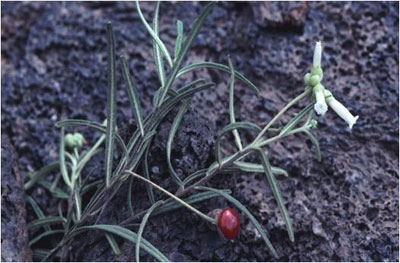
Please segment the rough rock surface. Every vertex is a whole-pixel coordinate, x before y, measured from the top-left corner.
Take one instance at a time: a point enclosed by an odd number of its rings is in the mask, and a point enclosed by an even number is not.
[[[26,220],[25,197],[23,185],[23,180],[18,172],[17,167],[14,150],[7,136],[5,135],[1,137],[2,142],[1,151],[1,171],[1,189],[2,193],[1,200],[1,227],[1,260],[6,262],[31,261],[32,257],[28,244],[28,232],[26,226]]]
[[[267,121],[287,102],[303,90],[303,76],[310,68],[315,40],[323,40],[324,85],[345,105],[361,118],[350,132],[345,123],[331,111],[318,119],[319,127],[315,134],[319,138],[323,161],[319,163],[313,159],[313,148],[309,140],[300,135],[276,143],[269,149],[273,164],[288,170],[290,177],[279,182],[294,226],[296,242],[290,243],[281,216],[264,177],[260,174],[221,176],[209,183],[215,187],[233,189],[233,196],[245,204],[266,229],[282,261],[398,261],[398,221],[399,109],[398,2],[348,2],[266,3],[220,2],[207,19],[187,58],[186,63],[203,60],[227,64],[227,54],[231,55],[234,66],[260,87],[262,98],[257,98],[250,89],[238,80],[235,90],[235,108],[237,119],[261,124]],[[106,52],[105,21],[110,20],[114,23],[118,55],[124,55],[128,60],[146,113],[150,111],[152,96],[159,86],[151,55],[151,42],[131,2],[41,3],[2,3],[2,132],[9,136],[18,156],[18,166],[22,174],[39,168],[57,158],[58,132],[53,123],[63,118],[81,118],[101,122],[105,117],[106,91]],[[196,216],[183,209],[150,220],[143,235],[172,260],[183,261],[268,261],[273,260],[261,238],[256,233],[247,219],[243,219],[241,236],[233,243],[222,241]],[[212,137],[229,122],[228,105],[228,75],[214,70],[202,70],[185,75],[177,85],[202,77],[215,82],[216,87],[195,96],[192,103],[196,115],[185,120],[200,120],[216,128],[198,132],[193,141],[207,144],[197,152],[183,140],[174,151],[178,156],[173,165],[181,165],[182,172],[205,167],[213,160]],[[176,36],[175,19],[183,20],[185,34],[206,3],[169,2],[161,4],[160,23],[161,37],[171,51]],[[72,259],[81,260],[133,260],[133,246],[120,240],[122,255],[114,258],[106,241],[102,240],[90,249],[77,250]],[[171,187],[164,154],[160,154],[165,143],[169,120],[156,140],[151,155],[151,168],[162,185]],[[118,123],[121,130],[129,130],[132,117],[122,78],[118,70]],[[145,195],[144,185],[136,184],[134,206],[137,210],[148,205],[139,197]],[[217,198],[197,206],[204,211],[227,205],[224,200]],[[154,3],[142,3],[144,13],[150,22]],[[90,142],[95,139],[89,129],[79,129]],[[51,204],[42,190],[41,208]],[[178,136],[190,125],[184,124],[178,132]],[[244,134],[245,143],[253,137]],[[230,152],[233,147],[223,145]]]

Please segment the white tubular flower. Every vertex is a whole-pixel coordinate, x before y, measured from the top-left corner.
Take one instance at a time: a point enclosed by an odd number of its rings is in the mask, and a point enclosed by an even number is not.
[[[316,101],[315,106],[314,104],[314,109],[318,115],[323,115],[327,112],[328,108],[327,104],[326,104],[324,92],[324,88],[321,84],[317,84],[313,89],[315,95]]]
[[[356,122],[359,117],[360,116],[353,116],[347,108],[333,97],[334,96],[330,96],[330,97],[326,99],[328,103],[329,107],[331,107],[342,119],[346,121],[349,126],[349,127],[351,130],[353,126]]]
[[[321,67],[322,48],[321,42],[319,40],[316,44],[314,52],[313,63],[313,67],[318,68],[316,67]]]

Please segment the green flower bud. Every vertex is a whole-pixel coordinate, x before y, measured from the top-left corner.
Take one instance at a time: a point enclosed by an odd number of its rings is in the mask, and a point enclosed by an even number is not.
[[[311,73],[307,73],[306,75],[305,73],[304,80],[306,86],[310,86],[309,82],[311,77]]]
[[[317,128],[318,122],[316,120],[312,119],[310,121],[310,128],[313,129]]]
[[[75,143],[75,147],[81,148],[83,145],[83,141],[84,139],[82,135],[83,134],[77,133],[74,134]]]
[[[75,146],[75,136],[72,134],[68,133],[65,137],[65,145],[70,148],[74,148]]]
[[[320,83],[320,79],[319,75],[312,75],[309,81],[309,85],[312,87],[313,87]]]
[[[320,81],[322,81],[323,77],[323,71],[321,67],[320,66],[318,67],[312,67],[311,74],[312,75],[318,75],[320,77]]]

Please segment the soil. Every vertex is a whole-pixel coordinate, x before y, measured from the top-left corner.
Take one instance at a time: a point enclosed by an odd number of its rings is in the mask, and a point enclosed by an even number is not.
[[[11,261],[32,261],[32,256],[28,244],[28,233],[26,225],[25,195],[23,185],[23,181],[17,169],[15,152],[7,136],[5,134],[2,138],[2,150],[1,154],[2,168],[1,201],[2,205],[1,210],[2,217],[1,240],[1,260],[6,262]]]
[[[272,164],[288,170],[290,177],[280,180],[280,187],[294,227],[296,242],[290,242],[280,213],[264,176],[259,174],[220,175],[208,184],[221,189],[231,189],[233,196],[244,204],[263,225],[279,255],[279,261],[399,261],[399,237],[399,151],[399,73],[398,2],[219,2],[207,19],[184,63],[210,61],[227,64],[227,55],[231,56],[235,68],[244,74],[260,88],[262,98],[257,98],[251,89],[237,80],[235,88],[235,111],[238,120],[263,124],[304,89],[303,76],[310,68],[315,40],[323,40],[324,85],[333,92],[334,96],[360,118],[352,130],[332,111],[317,119],[319,128],[314,132],[320,142],[322,162],[315,161],[312,143],[304,135],[294,136],[274,144],[269,150]],[[2,121],[1,132],[8,136],[15,151],[18,169],[23,177],[58,158],[59,131],[54,126],[55,122],[68,117],[102,122],[105,118],[106,92],[106,50],[105,21],[111,20],[114,26],[118,56],[123,55],[128,59],[132,75],[138,87],[144,113],[150,113],[152,97],[159,86],[153,64],[151,41],[137,14],[133,2],[2,2],[2,59]],[[264,243],[246,217],[242,216],[241,235],[233,242],[224,241],[200,218],[184,209],[151,218],[143,236],[173,261],[274,261]],[[201,77],[216,83],[215,87],[194,96],[191,111],[186,114],[177,134],[173,163],[182,177],[211,164],[214,159],[214,144],[217,131],[229,123],[228,100],[229,74],[207,69],[187,74],[175,87]],[[68,260],[89,261],[134,261],[134,245],[118,239],[122,255],[114,256],[105,238],[95,242],[101,232],[90,232],[73,244]],[[195,18],[206,5],[202,2],[167,2],[161,4],[160,23],[161,37],[171,52],[176,36],[176,18],[183,22],[186,36]],[[169,177],[165,158],[165,144],[174,111],[161,126],[152,146],[149,160],[153,179],[171,191],[175,189]],[[126,140],[135,127],[122,77],[118,71],[118,127]],[[125,185],[111,203],[101,223],[117,223],[128,216]],[[55,200],[41,187],[27,193],[33,196],[46,215],[56,215]],[[135,181],[133,189],[133,206],[135,213],[148,206],[144,184]],[[2,142],[2,185],[13,185],[9,172],[8,145]],[[204,212],[229,205],[222,198],[216,198],[195,206]],[[14,225],[5,224],[5,219],[21,216],[2,209],[2,242],[13,230]],[[93,177],[103,176],[101,157],[90,163]],[[88,142],[92,143],[99,135],[88,129],[74,129],[83,133]],[[150,22],[154,3],[142,3],[142,10]],[[233,150],[232,140],[226,140],[223,145],[227,153]],[[242,134],[244,142],[248,144],[255,134]],[[35,218],[33,212],[27,209],[27,222]],[[154,261],[152,257],[143,253],[142,260]],[[14,257],[6,260],[23,260],[14,252]]]

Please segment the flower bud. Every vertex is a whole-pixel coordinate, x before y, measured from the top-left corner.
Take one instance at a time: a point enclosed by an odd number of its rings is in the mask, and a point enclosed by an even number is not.
[[[77,133],[74,134],[75,143],[75,147],[80,148],[83,146],[83,141],[84,139],[82,135],[83,134]]]
[[[320,83],[320,79],[319,75],[313,75],[310,77],[309,84],[311,87],[315,87],[316,85]]]
[[[70,133],[65,136],[65,142],[66,146],[72,149],[75,148],[81,148],[83,145],[84,140],[83,136],[79,133],[70,134]]]
[[[308,74],[305,74],[304,78],[304,82],[306,86],[310,86],[309,82],[311,77],[311,73],[306,73]]]
[[[68,133],[68,134],[65,135],[65,145],[70,148],[74,148],[75,146],[75,138],[73,134]]]
[[[320,81],[322,81],[323,77],[323,71],[321,67],[312,67],[311,71],[311,75],[318,75],[320,77]]]
[[[313,129],[317,128],[318,122],[316,120],[312,119],[310,121],[310,128]]]

